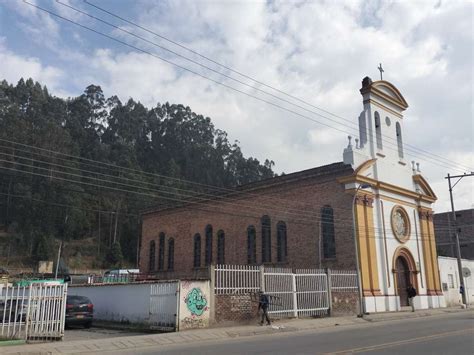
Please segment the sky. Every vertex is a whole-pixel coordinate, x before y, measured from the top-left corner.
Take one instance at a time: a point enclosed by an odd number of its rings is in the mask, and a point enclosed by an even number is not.
[[[474,97],[473,93],[474,51],[474,3],[470,1],[441,0],[431,1],[172,1],[92,0],[88,1],[194,51],[194,53],[102,12],[80,0],[26,0],[128,44],[119,43],[41,11],[19,0],[0,0],[0,78],[15,84],[21,77],[30,77],[47,86],[51,93],[62,98],[77,96],[90,84],[100,85],[107,97],[117,95],[123,102],[131,97],[150,108],[159,103],[169,102],[188,105],[196,112],[210,117],[217,128],[225,130],[231,140],[238,140],[244,155],[275,161],[275,171],[288,173],[340,161],[349,135],[357,136],[357,119],[363,107],[359,90],[364,76],[379,79],[378,64],[384,65],[384,78],[398,88],[410,106],[404,113],[403,128],[404,144],[417,149],[404,152],[408,161],[415,160],[438,197],[434,210],[439,213],[450,210],[448,186],[445,176],[474,171]],[[456,209],[474,208],[474,177],[465,177],[453,189]],[[237,80],[232,80],[184,59],[157,46],[164,47]],[[68,4],[115,25],[111,27],[63,5]],[[185,70],[156,57],[173,62],[194,72]],[[132,32],[146,41],[123,32]],[[278,100],[275,95],[294,104]],[[243,93],[225,87],[232,86]]]

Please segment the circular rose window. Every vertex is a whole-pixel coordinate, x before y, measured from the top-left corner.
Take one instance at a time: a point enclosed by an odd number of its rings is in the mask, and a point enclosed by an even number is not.
[[[391,222],[392,230],[396,238],[402,243],[406,242],[410,236],[410,224],[407,212],[400,206],[396,206],[392,209],[391,218]]]

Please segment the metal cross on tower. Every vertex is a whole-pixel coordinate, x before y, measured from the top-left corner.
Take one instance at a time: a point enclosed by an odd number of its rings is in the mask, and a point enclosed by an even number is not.
[[[379,67],[376,68],[380,71],[380,77],[381,79],[379,80],[383,80],[382,75],[382,74],[384,71],[382,67],[382,65],[380,62]]]

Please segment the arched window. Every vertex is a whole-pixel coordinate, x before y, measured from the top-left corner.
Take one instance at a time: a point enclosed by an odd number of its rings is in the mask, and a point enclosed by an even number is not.
[[[335,258],[336,256],[335,240],[334,221],[333,209],[329,206],[324,206],[321,211],[321,227],[323,246],[323,254],[324,258]]]
[[[247,229],[247,248],[248,264],[254,264],[257,262],[256,257],[256,230],[254,226],[249,226]]]
[[[267,262],[271,262],[271,222],[270,217],[265,215],[261,218],[262,234],[262,261],[263,263]]]
[[[158,265],[158,270],[162,270],[164,269],[164,265],[165,247],[165,235],[163,232],[159,234],[159,246]]]
[[[403,159],[404,156],[403,149],[402,135],[400,123],[398,121],[396,124],[396,131],[398,150],[398,154],[400,159]]]
[[[207,225],[205,231],[205,237],[206,235],[205,244],[205,265],[207,266],[212,264],[212,246],[213,232],[212,227],[211,225]]]
[[[359,128],[360,144],[361,149],[367,142],[367,131],[365,118],[365,114],[366,113],[362,112],[359,117]]]
[[[156,241],[152,240],[149,245],[149,271],[154,271],[155,269],[155,257],[156,249],[155,242]]]
[[[382,136],[381,125],[380,116],[378,112],[375,112],[375,122],[376,138],[377,148],[379,149],[383,149]]]
[[[200,234],[195,234],[194,239],[194,267],[200,267],[201,265],[201,238]]]
[[[277,262],[286,262],[287,256],[287,230],[286,223],[281,221],[277,223]]]
[[[219,230],[217,234],[217,264],[225,264],[225,234],[223,230]]]
[[[167,269],[169,270],[173,270],[174,268],[174,239],[172,238],[171,237],[168,241],[168,262]]]

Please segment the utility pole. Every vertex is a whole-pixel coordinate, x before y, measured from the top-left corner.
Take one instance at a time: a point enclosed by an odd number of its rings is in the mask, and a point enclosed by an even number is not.
[[[455,231],[455,238],[457,259],[459,280],[460,280],[460,286],[463,291],[461,295],[463,304],[467,306],[466,289],[464,283],[464,278],[462,268],[461,256],[461,252],[459,238],[459,234],[456,221],[456,215],[454,205],[452,189],[457,185],[463,177],[470,176],[474,176],[474,172],[469,173],[471,174],[467,174],[452,176],[448,173],[446,178],[448,181],[450,196],[451,205],[452,211],[453,222]],[[452,186],[451,179],[457,178],[459,179]]]

